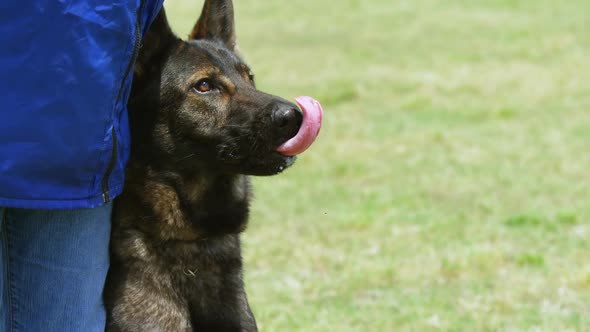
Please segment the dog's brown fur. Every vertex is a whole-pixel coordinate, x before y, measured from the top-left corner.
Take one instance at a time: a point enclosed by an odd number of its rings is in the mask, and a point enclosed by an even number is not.
[[[235,52],[235,40],[232,3],[228,0],[206,0],[201,16],[188,40],[183,42],[171,32],[163,9],[149,30],[138,58],[129,106],[132,146],[124,193],[116,200],[111,243],[111,266],[105,291],[105,301],[108,313],[107,331],[257,331],[256,323],[247,300],[242,279],[242,264],[239,235],[246,227],[251,190],[248,175],[270,175],[278,173],[293,163],[294,157],[283,156],[275,151],[277,146],[295,134],[301,124],[301,113],[294,104],[256,90],[251,72]]]

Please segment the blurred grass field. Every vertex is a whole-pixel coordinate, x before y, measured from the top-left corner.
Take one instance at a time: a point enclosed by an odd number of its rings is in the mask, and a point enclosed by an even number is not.
[[[246,280],[250,301],[262,331],[590,331],[590,0],[340,0],[255,1],[236,0],[237,33],[240,49],[256,74],[259,89],[286,97],[309,94],[322,102],[325,112],[324,125],[317,144],[299,158],[295,166],[279,176],[255,179],[255,197],[250,225],[244,236]],[[186,37],[199,13],[202,1],[168,0],[166,6],[171,23],[178,34]]]

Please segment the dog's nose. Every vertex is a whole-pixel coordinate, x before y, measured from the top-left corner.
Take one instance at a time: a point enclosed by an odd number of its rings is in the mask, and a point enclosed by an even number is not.
[[[303,119],[303,115],[301,111],[297,108],[290,105],[287,105],[280,107],[272,113],[272,119],[273,123],[284,135],[289,136],[287,139],[292,137],[296,134],[300,127]]]

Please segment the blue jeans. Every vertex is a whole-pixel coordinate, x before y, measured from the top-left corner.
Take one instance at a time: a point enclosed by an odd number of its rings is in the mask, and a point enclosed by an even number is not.
[[[102,207],[91,209],[65,210],[33,210],[6,208],[0,207],[0,331],[13,332],[33,332],[104,331],[106,315],[102,299],[102,292],[109,265],[109,253],[108,249],[111,223],[111,204]]]

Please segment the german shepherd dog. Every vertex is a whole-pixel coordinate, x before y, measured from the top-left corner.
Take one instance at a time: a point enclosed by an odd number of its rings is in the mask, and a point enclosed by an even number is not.
[[[233,4],[228,0],[206,0],[201,15],[187,41],[181,40],[172,33],[163,8],[156,18],[144,39],[136,64],[131,95],[128,103],[132,145],[124,193],[115,201],[111,245],[111,265],[105,289],[105,304],[108,312],[107,331],[258,331],[255,319],[249,306],[242,278],[242,263],[239,234],[246,228],[251,190],[248,175],[271,175],[279,173],[294,163],[295,155],[306,149],[316,137],[321,123],[321,106],[309,97],[297,98],[299,106],[281,98],[258,91],[255,87],[253,73],[237,54],[234,29]]]

